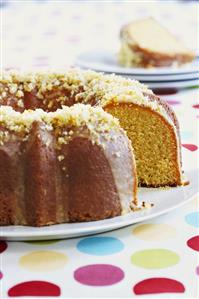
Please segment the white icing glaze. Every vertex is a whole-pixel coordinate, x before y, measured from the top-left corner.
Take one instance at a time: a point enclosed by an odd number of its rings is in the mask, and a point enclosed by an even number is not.
[[[131,207],[132,205],[136,206],[137,204],[136,192],[134,192],[137,185],[137,179],[135,161],[133,152],[130,141],[124,135],[123,129],[121,132],[115,133],[115,131],[113,136],[110,132],[110,139],[105,141],[103,137],[101,137],[101,143],[104,144],[103,149],[106,157],[110,164],[115,183],[120,200],[122,209],[122,215],[131,211]],[[114,139],[117,138],[116,144],[113,139],[112,141],[111,135]]]

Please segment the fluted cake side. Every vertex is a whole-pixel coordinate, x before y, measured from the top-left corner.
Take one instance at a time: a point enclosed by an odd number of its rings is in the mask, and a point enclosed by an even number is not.
[[[136,191],[137,187],[135,165],[131,145],[125,133],[120,127],[118,121],[100,108],[93,108],[89,105],[77,104],[70,108],[64,107],[54,112],[48,113],[41,110],[29,111],[21,113],[15,111],[10,107],[4,106],[0,108],[0,199],[1,206],[0,211],[0,225],[26,225],[39,226],[65,222],[87,221],[103,219],[116,216],[130,211],[137,203]]]

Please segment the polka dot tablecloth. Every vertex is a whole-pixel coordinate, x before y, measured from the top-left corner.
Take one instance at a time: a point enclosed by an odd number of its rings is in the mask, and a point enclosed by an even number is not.
[[[68,240],[24,242],[10,242],[0,241],[0,297],[4,298],[26,296],[40,297],[81,298],[130,298],[134,297],[153,298],[197,298],[199,294],[197,285],[199,273],[199,262],[198,258],[199,244],[198,228],[199,224],[198,200],[196,197],[192,202],[177,210],[149,221],[107,233],[94,236]],[[117,37],[120,26],[134,17],[153,15],[163,20],[179,35],[191,45],[196,48],[197,13],[196,4],[177,4],[166,1],[160,3],[156,1],[144,3],[133,1],[128,2],[120,1],[113,2],[55,1],[2,1],[0,6],[2,23],[1,46],[2,51],[1,60],[1,67],[8,68],[12,67],[29,69],[37,67],[64,67],[73,64],[76,55],[92,46],[101,47],[105,44],[109,47],[118,47]],[[199,116],[198,89],[196,87],[161,96],[173,107],[177,114],[181,125],[183,164],[186,170],[198,167],[198,128]]]

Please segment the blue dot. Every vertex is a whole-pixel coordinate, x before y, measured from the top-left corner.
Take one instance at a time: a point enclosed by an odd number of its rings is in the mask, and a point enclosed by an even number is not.
[[[90,238],[86,238],[79,241],[77,245],[77,249],[82,252],[85,253],[93,255],[98,255],[100,256],[113,254],[119,252],[124,249],[124,245],[119,239],[112,237],[88,237]]]
[[[199,212],[192,212],[194,213],[187,214],[185,217],[186,222],[191,225],[195,227],[199,227]]]
[[[9,3],[7,1],[3,0],[0,2],[0,8],[2,8],[8,5]]]

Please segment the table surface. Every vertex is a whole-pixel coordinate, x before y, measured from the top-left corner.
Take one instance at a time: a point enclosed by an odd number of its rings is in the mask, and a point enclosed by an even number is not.
[[[197,286],[199,271],[199,263],[198,259],[199,243],[198,228],[199,224],[198,201],[196,197],[192,202],[177,210],[149,221],[100,235],[76,239],[66,240],[35,242],[8,242],[0,241],[0,297],[5,298],[12,296],[33,295],[37,297],[45,295],[49,298],[54,295],[63,298],[130,298],[145,294],[147,298],[196,298],[199,294]],[[6,68],[14,67],[19,68],[48,67],[57,68],[72,65],[76,55],[92,46],[96,48],[106,46],[113,48],[119,46],[117,37],[120,26],[135,17],[152,15],[162,20],[195,49],[196,45],[197,19],[196,4],[176,4],[169,2],[145,1],[145,3],[119,1],[115,2],[51,1],[2,1],[0,9],[2,20],[2,54],[1,67]],[[198,167],[198,124],[199,120],[198,87],[161,96],[174,108],[180,122],[182,140],[183,166],[185,170]],[[158,293],[150,295],[149,291]]]

